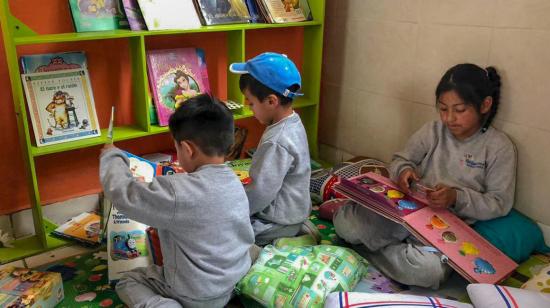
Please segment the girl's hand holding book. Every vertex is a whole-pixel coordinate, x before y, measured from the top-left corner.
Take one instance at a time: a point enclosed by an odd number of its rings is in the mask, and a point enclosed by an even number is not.
[[[437,184],[435,187],[435,191],[427,191],[427,198],[429,202],[429,206],[435,208],[447,208],[451,206],[456,202],[457,194],[456,190],[453,188],[443,184]]]

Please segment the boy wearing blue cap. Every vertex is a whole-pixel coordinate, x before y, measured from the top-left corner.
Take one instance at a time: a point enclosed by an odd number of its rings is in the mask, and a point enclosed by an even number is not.
[[[254,231],[256,244],[265,245],[280,237],[291,237],[297,235],[311,211],[311,201],[309,192],[310,174],[310,158],[306,133],[300,118],[291,106],[293,98],[300,95],[301,79],[300,74],[294,63],[284,55],[269,52],[258,55],[244,63],[233,63],[230,67],[231,72],[240,74],[240,88],[249,103],[256,119],[261,123],[267,125],[252,160],[250,171],[251,183],[246,188],[250,209],[251,221]]]

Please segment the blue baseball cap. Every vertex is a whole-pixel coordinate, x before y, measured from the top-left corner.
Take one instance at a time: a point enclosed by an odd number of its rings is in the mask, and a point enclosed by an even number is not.
[[[288,89],[294,85],[298,85],[301,89],[301,76],[296,66],[286,55],[272,52],[265,52],[251,59],[244,63],[232,63],[229,68],[232,73],[241,74],[249,74],[261,83],[285,97],[291,98],[304,95],[301,93],[293,92]]]

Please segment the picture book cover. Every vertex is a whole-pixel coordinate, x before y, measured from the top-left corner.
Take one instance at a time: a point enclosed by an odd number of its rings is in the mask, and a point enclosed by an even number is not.
[[[137,0],[148,30],[180,30],[201,28],[201,24],[194,5],[193,0]]]
[[[96,113],[92,90],[88,73],[86,69],[75,69],[37,73],[21,74],[37,147],[88,138],[97,137],[101,135],[99,124]]]
[[[62,278],[60,273],[38,271],[25,268],[18,268],[11,266],[0,269],[0,307],[54,307],[64,299],[64,292]]]
[[[282,23],[297,22],[304,21],[312,19],[311,12],[309,4],[306,0],[258,0],[263,2],[260,4],[263,5],[265,9],[270,16],[273,23]]]
[[[75,69],[87,69],[87,61],[85,53],[80,51],[81,52],[69,52],[59,53],[41,54],[20,56],[22,71],[24,74],[31,73],[47,72],[60,70]]]
[[[68,221],[57,228],[52,233],[53,235],[74,240],[89,246],[96,246],[100,244],[100,218],[99,214],[86,212],[72,218]]]
[[[137,0],[122,0],[123,7],[131,30],[136,31],[143,30],[147,30],[147,26],[144,19],[138,4]]]
[[[229,161],[226,162],[226,165],[230,167],[235,173],[243,185],[246,185],[250,183],[252,179],[250,178],[249,173],[250,168],[252,161],[251,157],[247,159],[241,159]]]
[[[250,20],[250,16],[245,0],[194,0],[197,7],[197,11],[200,12],[199,16],[203,25],[211,25],[237,23],[248,23]]]
[[[106,222],[106,231],[104,232],[107,239],[107,245],[109,272],[109,281],[119,280],[122,274],[137,267],[147,266],[153,262],[157,262],[162,259],[160,250],[160,243],[155,243],[156,246],[150,246],[149,231],[150,227],[142,223],[130,219],[123,213],[116,209],[116,204],[112,204],[108,199],[102,203],[110,209],[103,208],[103,215],[107,216],[102,220]],[[178,166],[170,163],[166,164],[153,162],[128,152],[125,152],[129,160],[129,168],[133,177],[144,182],[151,182],[154,177],[169,175],[184,171]]]
[[[409,196],[398,189],[397,185],[385,177],[374,173],[367,173],[348,179],[342,179],[334,188],[339,192],[385,217],[403,225],[424,244],[435,247],[447,258],[450,265],[465,278],[471,282],[495,284],[503,280],[516,268],[517,264],[492,245],[453,213],[446,209],[436,209],[429,207],[424,195],[418,192],[414,192]]]
[[[187,99],[202,93],[210,93],[210,89],[204,53],[203,49],[189,48],[152,50],[147,53],[147,60],[150,86],[152,90],[159,123],[160,126],[167,126],[169,117],[179,105],[183,103]]]
[[[121,29],[128,29],[128,21],[124,13],[120,0],[69,0],[70,7],[76,32],[101,31]]]

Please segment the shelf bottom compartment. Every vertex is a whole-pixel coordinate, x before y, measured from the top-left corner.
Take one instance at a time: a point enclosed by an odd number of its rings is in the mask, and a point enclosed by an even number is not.
[[[47,247],[43,248],[38,237],[36,235],[13,241],[14,248],[0,248],[0,264],[3,264],[15,261],[61,247],[74,244],[74,242],[61,239],[51,236],[50,234],[57,226],[57,225],[44,218],[43,220],[47,243]]]

